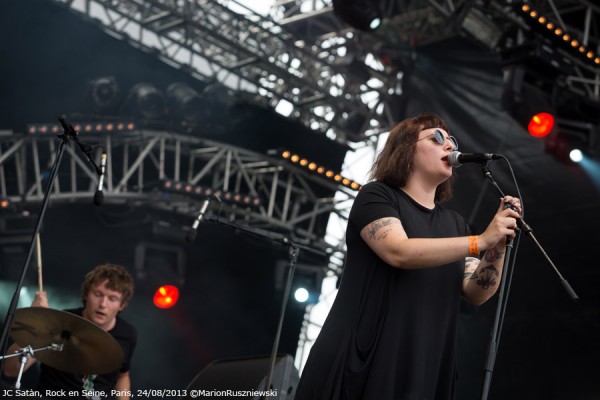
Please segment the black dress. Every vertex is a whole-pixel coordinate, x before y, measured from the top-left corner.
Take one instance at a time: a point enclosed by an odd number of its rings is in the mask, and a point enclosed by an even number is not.
[[[117,378],[120,373],[129,371],[132,356],[137,343],[137,329],[117,315],[115,326],[108,333],[112,335],[122,348],[124,357],[123,362],[119,368],[113,372],[101,375],[82,375],[69,373],[58,370],[45,364],[41,364],[41,371],[37,388],[44,397],[47,389],[59,392],[62,388],[68,392],[71,390],[81,394],[84,389],[88,392],[102,391],[106,393],[108,398],[113,398],[110,394],[115,385]],[[83,308],[64,310],[82,317]],[[85,398],[83,395],[78,398]]]
[[[380,259],[360,237],[360,232],[367,224],[384,217],[399,217],[409,238],[435,238],[467,236],[470,231],[461,215],[437,205],[433,210],[421,206],[401,190],[392,188],[381,182],[372,182],[365,185],[358,194],[351,210],[346,235],[348,252],[346,265],[338,294],[321,332],[312,349],[302,374],[295,400],[312,399],[443,400],[454,399],[456,333],[464,268],[464,260],[433,268],[411,270],[392,267]]]

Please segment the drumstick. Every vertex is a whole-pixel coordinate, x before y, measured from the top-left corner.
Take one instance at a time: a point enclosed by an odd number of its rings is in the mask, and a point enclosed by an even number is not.
[[[41,251],[40,236],[39,231],[36,236],[36,247],[37,255],[38,275],[38,279],[39,291],[41,292],[43,291],[42,274],[42,264]]]

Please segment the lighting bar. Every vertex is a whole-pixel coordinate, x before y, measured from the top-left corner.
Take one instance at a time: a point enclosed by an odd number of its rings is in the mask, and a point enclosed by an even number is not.
[[[517,4],[517,9],[528,23],[535,29],[551,38],[562,46],[578,56],[582,59],[597,66],[600,66],[600,56],[594,51],[586,46],[574,37],[562,29],[559,25],[552,21],[547,17],[541,14],[528,3],[521,2]]]
[[[130,121],[100,122],[85,122],[77,122],[72,124],[74,129],[79,133],[99,133],[122,132],[132,131],[136,129],[136,124]],[[38,124],[28,124],[26,127],[26,132],[31,135],[58,134],[62,133],[63,130],[60,124],[50,123],[42,123]]]
[[[329,179],[337,183],[352,189],[354,190],[358,190],[363,186],[358,183],[332,170],[318,164],[288,150],[283,150],[278,153],[282,158],[287,160],[292,163],[308,170],[312,173],[324,176]]]
[[[185,182],[170,180],[163,180],[160,187],[165,191],[173,193],[188,195],[193,197],[202,198],[207,198],[213,195],[227,203],[253,207],[258,207],[262,203],[260,198],[246,194],[228,191],[216,190],[206,186],[195,185]]]

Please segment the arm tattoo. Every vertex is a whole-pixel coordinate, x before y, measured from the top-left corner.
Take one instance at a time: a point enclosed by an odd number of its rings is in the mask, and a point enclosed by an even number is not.
[[[374,222],[369,225],[368,234],[368,238],[376,240],[385,239],[391,231],[392,229],[388,228],[383,231],[380,230],[383,228],[390,225],[396,224],[400,221],[394,218],[383,218],[385,219],[378,220]]]
[[[467,257],[465,260],[465,268],[464,275],[463,279],[467,280],[468,279],[476,279],[473,276],[480,261],[478,258],[472,257]]]
[[[486,251],[486,252],[484,256],[485,260],[486,261],[491,263],[495,261],[504,255],[504,251],[499,251],[495,248],[491,248]]]
[[[496,279],[499,275],[499,271],[494,265],[488,265],[481,268],[478,278],[477,283],[482,289],[487,290],[492,286],[496,286]],[[475,279],[474,275],[471,279]]]
[[[480,260],[473,257],[467,257],[465,260],[465,265],[464,280],[475,280],[477,285],[481,287],[481,289],[486,290],[496,285],[499,274],[499,270],[493,265],[480,265]]]

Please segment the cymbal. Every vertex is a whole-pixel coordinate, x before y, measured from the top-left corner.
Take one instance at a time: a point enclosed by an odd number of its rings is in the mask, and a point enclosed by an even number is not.
[[[62,371],[78,374],[103,374],[112,372],[118,369],[124,358],[122,348],[112,336],[90,321],[69,312],[40,307],[29,307],[16,310],[11,332],[12,339],[22,347],[31,346],[34,350],[53,344],[63,344],[63,351],[43,350],[35,353],[34,357],[43,363]]]

